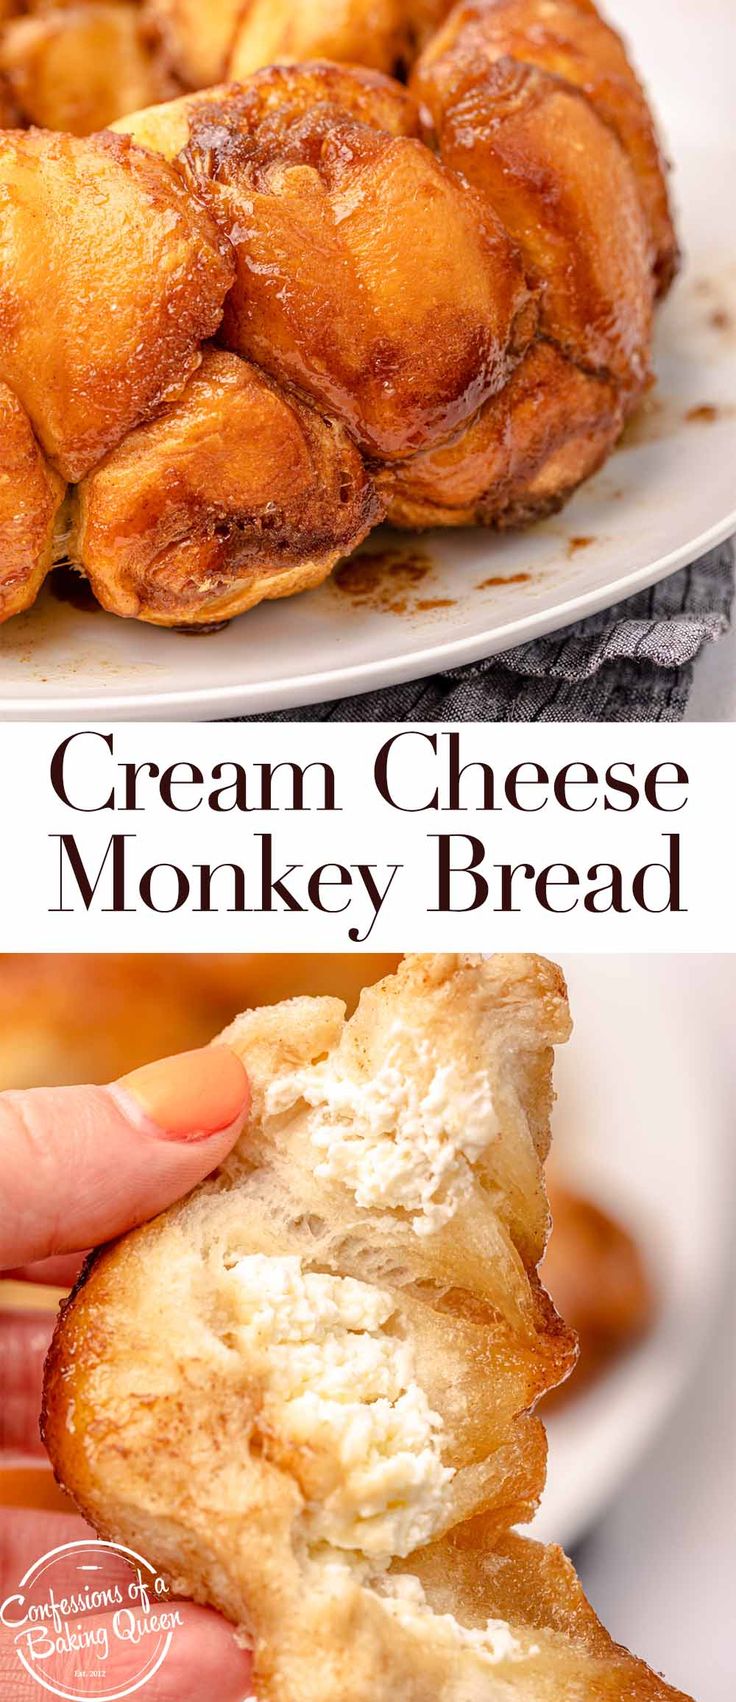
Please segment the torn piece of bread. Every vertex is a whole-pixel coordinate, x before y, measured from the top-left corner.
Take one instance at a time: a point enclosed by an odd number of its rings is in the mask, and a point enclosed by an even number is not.
[[[94,1258],[60,1320],[47,1366],[44,1435],[57,1475],[100,1531],[145,1553],[182,1593],[215,1606],[242,1629],[254,1648],[254,1689],[260,1702],[490,1702],[498,1698],[663,1698],[673,1694],[604,1637],[562,1558],[508,1541],[509,1526],[530,1515],[543,1485],[546,1445],[533,1403],[569,1371],[576,1349],[535,1275],[548,1230],[542,1167],[549,1140],[552,1047],[570,1032],[564,981],[558,969],[536,957],[445,957],[405,959],[397,974],[365,992],[350,1022],[337,999],[301,999],[244,1015],[223,1036],[246,1060],[253,1092],[249,1122],[227,1163],[189,1198]]]

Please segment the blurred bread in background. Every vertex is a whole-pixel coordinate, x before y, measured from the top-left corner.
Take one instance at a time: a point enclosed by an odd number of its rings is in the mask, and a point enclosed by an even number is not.
[[[319,994],[341,997],[352,1011],[363,987],[391,972],[399,961],[398,954],[334,955],[260,954],[142,955],[0,954],[0,1089],[107,1082],[152,1059],[205,1044],[242,1010],[293,996]]]
[[[598,1204],[571,1189],[558,1177],[548,1185],[553,1227],[540,1274],[564,1320],[577,1332],[580,1345],[579,1361],[571,1379],[546,1397],[546,1408],[561,1406],[590,1385],[624,1352],[645,1336],[654,1321],[656,1310],[655,1290],[644,1253],[630,1230]]]

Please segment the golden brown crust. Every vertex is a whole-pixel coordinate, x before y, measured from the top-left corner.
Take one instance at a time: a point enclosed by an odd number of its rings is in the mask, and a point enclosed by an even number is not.
[[[421,123],[417,101],[407,88],[368,66],[343,65],[311,55],[309,61],[296,65],[270,64],[238,85],[238,128],[241,134],[252,137],[256,159],[261,149],[272,159],[278,158],[280,146],[286,148],[294,122],[309,116],[313,109],[326,107],[379,131],[384,131],[395,137],[420,137]],[[299,149],[299,138],[297,134],[290,154]],[[200,95],[200,103],[207,105],[207,91]]]
[[[202,93],[190,92],[123,116],[108,127],[115,133],[130,137],[133,142],[173,164],[188,144],[190,117],[203,102],[224,101],[230,97],[234,85],[224,84]]]
[[[147,108],[86,142],[42,133],[0,133],[0,378],[18,398],[52,467],[82,488],[74,501],[76,558],[108,610],[159,625],[203,624],[318,584],[385,513],[399,526],[517,525],[558,508],[603,461],[650,379],[653,300],[677,261],[664,173],[647,102],[619,41],[588,0],[465,0],[448,17],[445,0],[312,0],[298,12],[269,4],[268,25],[257,1],[237,12],[231,0],[203,12],[188,0],[147,0],[139,12],[126,0],[88,2],[19,19],[29,39],[68,29],[79,11],[114,12],[114,28],[141,28],[162,74],[188,81],[233,70],[223,45],[237,23],[249,56],[258,58],[272,29],[282,46],[347,54],[349,44],[377,65],[419,59],[409,91],[378,70],[322,61],[266,67],[246,79]],[[241,397],[196,375],[204,346],[214,336],[239,362]],[[243,402],[248,387],[268,421],[259,455],[250,453]],[[66,82],[49,64],[53,100],[65,100]],[[164,461],[172,454],[172,496],[164,499]],[[46,74],[34,79],[34,100],[47,99]],[[273,488],[265,504],[259,480],[269,466]],[[29,555],[24,581],[38,583],[36,561]],[[0,24],[0,57],[15,21]]]
[[[197,92],[191,92],[116,121],[112,128],[122,134],[129,134],[139,144],[171,161],[184,154],[189,142],[191,127],[208,113],[218,119],[232,107],[236,109],[235,123],[246,132],[266,124],[272,114],[277,124],[307,114],[313,106],[327,105],[394,136],[420,136],[421,130],[419,110],[408,90],[382,75],[365,69],[317,61],[297,67],[275,66],[243,83],[234,80]]]
[[[28,418],[20,404],[7,386],[0,382],[0,621],[32,605],[51,565],[55,524],[64,500],[66,484],[48,465],[35,438]]]
[[[86,140],[34,131],[0,134],[0,199],[4,235],[0,249],[0,375],[23,405],[52,464],[69,480],[78,480],[136,425],[180,391],[199,360],[199,341],[216,330],[232,274],[231,253],[204,210],[186,192],[178,173],[161,159],[108,132]]]
[[[242,95],[190,114],[191,140],[182,160],[198,192],[224,231],[238,230],[235,283],[228,297],[220,336],[228,347],[312,397],[318,405],[342,421],[365,451],[380,459],[398,459],[448,435],[503,383],[533,333],[536,315],[517,252],[491,212],[418,141],[382,128],[390,88],[375,92],[354,72],[357,97],[350,112],[328,68],[313,67],[305,80],[300,69],[261,72]],[[269,98],[275,81],[279,104]]]
[[[464,526],[477,523],[502,527],[523,525],[561,506],[582,481],[602,464],[621,432],[624,416],[621,395],[613,383],[584,373],[551,344],[541,340],[533,345],[500,395],[488,401],[474,421],[450,441],[382,474],[378,481],[389,502],[389,518],[394,525],[413,528],[437,525]]]
[[[535,66],[583,92],[604,123],[617,135],[633,169],[653,244],[655,273],[660,294],[665,292],[678,268],[678,251],[667,187],[667,171],[647,97],[634,71],[622,41],[589,0],[547,0],[542,13],[534,0],[461,0],[429,44],[412,78],[414,89],[437,123],[461,75],[507,57],[522,65]]]
[[[495,1539],[482,1516],[467,1523],[415,1556],[414,1567],[436,1612],[452,1611],[470,1625],[482,1625],[489,1617],[523,1624],[531,1631],[553,1634],[546,1645],[547,1669],[539,1674],[535,1702],[557,1702],[568,1695],[600,1702],[689,1702],[609,1637],[588,1602],[571,1563],[556,1545],[545,1546],[513,1533]]]
[[[284,393],[254,367],[228,353],[208,348],[182,395],[157,418],[133,432],[80,484],[70,549],[82,565],[101,604],[115,614],[164,624],[208,621],[240,613],[267,597],[283,596],[322,582],[340,557],[352,551],[382,515],[382,505],[357,450],[339,426],[325,420],[298,397]]]
[[[649,240],[632,169],[617,140],[584,96],[556,78],[505,56],[486,69],[462,75],[439,120],[440,148],[447,163],[466,177],[488,201],[520,248],[530,275],[541,289],[540,331],[586,372],[611,379],[634,400],[649,381],[653,291]]]

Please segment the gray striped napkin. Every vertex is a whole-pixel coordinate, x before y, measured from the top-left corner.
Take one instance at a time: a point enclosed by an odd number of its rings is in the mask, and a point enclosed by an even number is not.
[[[496,656],[423,679],[317,705],[243,718],[254,721],[509,721],[676,721],[684,715],[697,658],[704,645],[728,631],[734,588],[734,540],[645,591],[552,635],[528,642]]]

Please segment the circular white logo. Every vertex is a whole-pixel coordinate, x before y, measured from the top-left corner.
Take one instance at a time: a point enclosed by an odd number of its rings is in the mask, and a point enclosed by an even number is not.
[[[169,1603],[167,1584],[148,1560],[122,1545],[89,1537],[57,1547],[32,1564],[0,1608],[0,1622],[12,1639],[20,1665],[44,1690],[69,1702],[89,1702],[93,1697],[115,1702],[143,1688],[164,1662],[182,1618],[179,1606]]]

